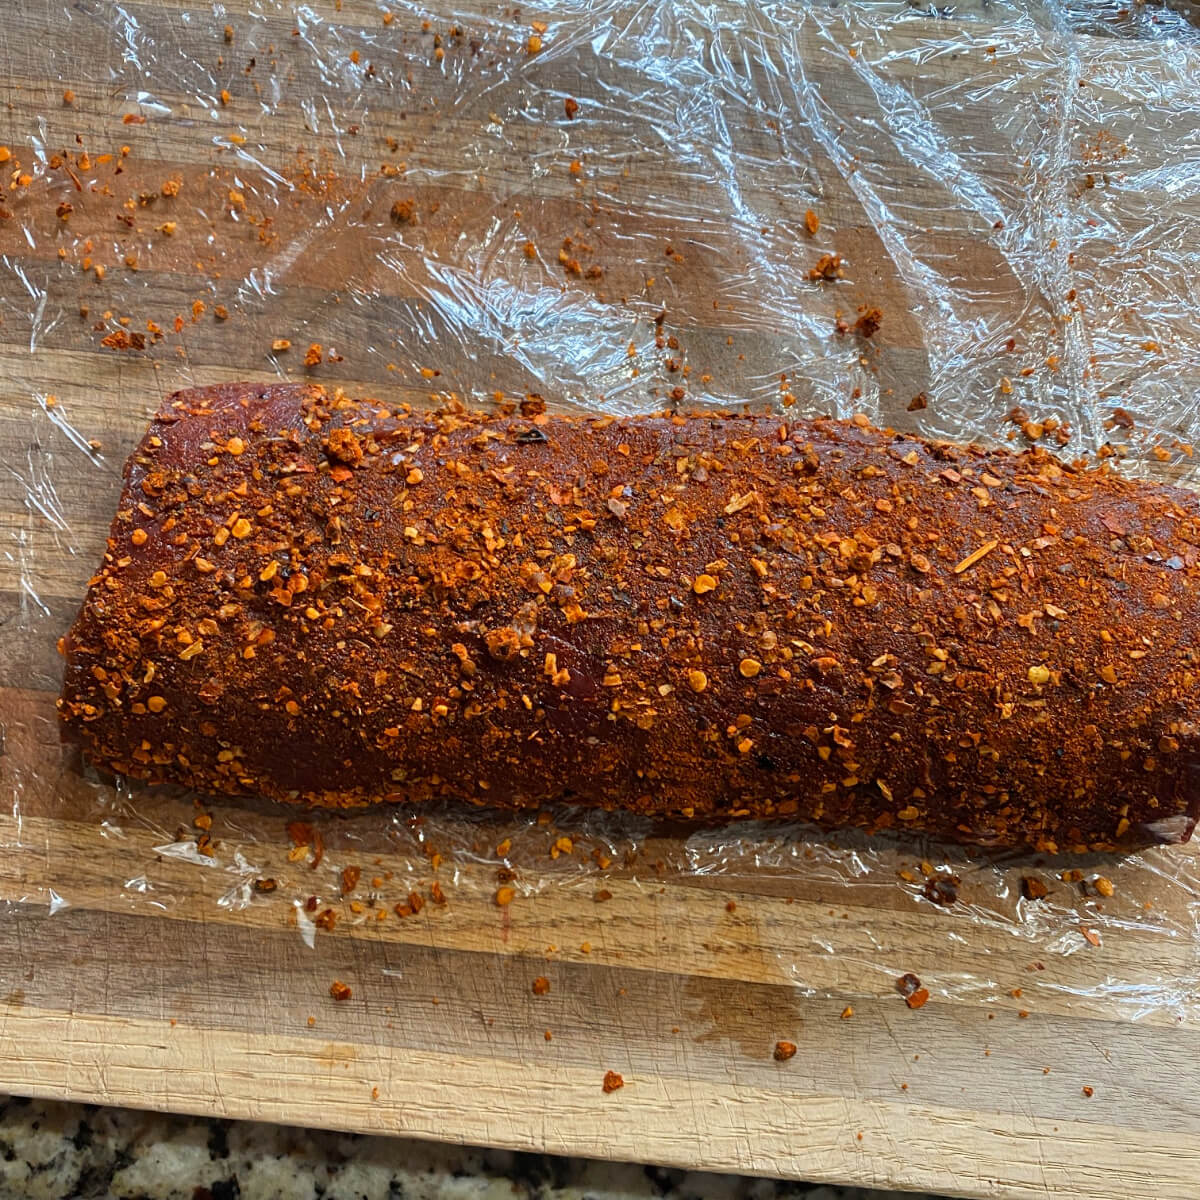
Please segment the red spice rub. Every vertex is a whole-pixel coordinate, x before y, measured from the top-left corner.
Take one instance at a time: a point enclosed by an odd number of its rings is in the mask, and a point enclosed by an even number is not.
[[[831,826],[913,829],[968,841],[1066,850],[1189,836],[1198,812],[1196,725],[1200,511],[1191,493],[1069,467],[1037,448],[1018,454],[936,444],[850,422],[752,417],[571,418],[408,413],[303,385],[240,385],[181,392],[168,401],[130,461],[107,553],[65,646],[64,724],[94,762],[119,772],[219,792],[341,807],[450,797],[485,805],[541,806],[558,800],[697,818],[800,817]]]

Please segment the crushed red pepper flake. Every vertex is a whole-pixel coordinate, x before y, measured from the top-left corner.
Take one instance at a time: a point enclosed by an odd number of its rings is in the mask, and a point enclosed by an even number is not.
[[[1048,894],[1049,889],[1043,881],[1034,876],[1024,876],[1021,880],[1022,893],[1025,899],[1033,901],[1045,899]]]
[[[859,315],[852,328],[857,335],[865,339],[870,339],[880,329],[884,315],[880,308],[871,306],[864,306],[859,309]]]
[[[920,978],[913,973],[905,973],[896,980],[896,988],[903,998],[910,1009],[917,1009],[923,1006],[929,999],[929,991],[922,986]]]
[[[609,1094],[623,1087],[625,1082],[622,1076],[616,1072],[610,1070],[605,1073],[602,1085],[602,1089],[605,1094]]]
[[[814,282],[827,281],[833,281],[842,277],[844,273],[841,256],[834,253],[828,253],[821,256],[809,271],[809,279]]]
[[[938,874],[927,880],[923,886],[922,893],[926,899],[941,907],[948,907],[956,903],[959,897],[959,888],[962,882],[959,876],[952,874]]]
[[[322,833],[308,822],[294,821],[288,824],[287,833],[293,844],[294,849],[298,850],[303,847],[306,855],[310,847],[313,856],[310,866],[314,871],[319,866],[324,856],[324,843]],[[306,856],[302,854],[298,858]]]

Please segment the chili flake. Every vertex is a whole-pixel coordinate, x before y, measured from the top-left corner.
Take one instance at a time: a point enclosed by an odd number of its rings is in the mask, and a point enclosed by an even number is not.
[[[814,282],[823,281],[832,281],[842,277],[843,273],[841,255],[828,253],[821,256],[809,271],[809,279]]]
[[[1030,876],[1024,876],[1021,881],[1022,893],[1025,899],[1033,901],[1044,899],[1048,894],[1048,886],[1038,878]]]
[[[923,1006],[929,1000],[929,991],[923,987],[919,978],[915,974],[906,973],[897,979],[896,984],[897,991],[901,994],[909,1008],[914,1010]]]

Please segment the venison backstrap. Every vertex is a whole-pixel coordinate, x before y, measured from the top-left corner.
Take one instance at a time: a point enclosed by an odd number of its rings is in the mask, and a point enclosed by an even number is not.
[[[145,779],[338,808],[445,797],[503,807],[565,802],[704,820],[770,816],[1062,851],[1188,837],[1200,809],[1196,587],[1200,576],[1200,508],[1191,492],[1069,466],[1038,449],[1019,454],[932,443],[854,422],[739,416],[602,418],[407,411],[302,385],[233,384],[180,392],[167,401],[132,458],[105,557],[63,648],[67,663],[60,709],[66,731],[98,766]]]

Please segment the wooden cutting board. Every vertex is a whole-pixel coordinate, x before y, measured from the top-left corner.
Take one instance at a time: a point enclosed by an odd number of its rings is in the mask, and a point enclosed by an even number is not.
[[[597,403],[600,391],[652,408],[676,381],[652,346],[656,310],[713,395],[777,396],[778,370],[815,336],[773,318],[774,293],[724,224],[681,230],[667,190],[682,185],[646,146],[573,175],[565,97],[620,123],[624,99],[548,15],[543,50],[530,54],[531,16],[496,10],[423,28],[414,13],[346,2],[251,19],[238,1],[219,19],[180,3],[44,3],[7,14],[9,188],[0,233],[0,892],[0,1087],[20,1093],[685,1166],[994,1197],[1194,1198],[1200,1173],[1200,956],[1193,848],[1174,848],[1124,862],[988,861],[927,848],[751,831],[723,851],[718,837],[556,815],[542,823],[459,813],[326,816],[288,835],[289,812],[118,787],[93,778],[59,748],[53,705],[61,674],[55,650],[102,552],[123,462],[163,393],[183,384],[306,375],[362,393],[426,403],[432,390]],[[815,324],[869,301],[886,313],[880,345],[809,385],[802,408],[849,407],[851,385],[874,417],[943,432],[982,424],[999,438],[1008,401],[991,393],[972,408],[907,414],[930,360],[912,294],[848,172],[817,160],[810,173],[831,247],[849,263],[844,290],[803,296]],[[1031,30],[998,67],[986,26],[964,14],[962,25],[919,15],[883,30],[904,71],[951,89],[997,81],[1037,45]],[[779,203],[777,117],[729,102],[739,153],[762,168],[737,197],[743,214],[773,214],[759,237],[800,239],[800,213]],[[996,183],[1020,176],[1000,108],[981,102],[958,117]],[[812,79],[775,94],[784,114],[853,79],[853,62],[818,53],[831,36],[819,21],[799,34],[813,50]],[[1183,48],[1081,37],[1083,62],[1125,55],[1132,71],[1179,81]],[[1008,269],[960,219],[939,228],[941,253],[981,280]],[[589,327],[622,348],[627,337],[660,394],[634,393],[625,361],[588,360]],[[488,93],[497,79],[537,70],[537,96],[554,96],[554,121]],[[883,141],[893,163],[891,205],[920,204],[929,180]],[[944,910],[922,898],[921,860],[962,877],[959,902]],[[1072,866],[1115,883],[1115,895],[1085,898],[1057,876]],[[916,972],[933,995],[911,1011],[895,989],[901,972]],[[1026,874],[1052,887],[1041,908],[1018,896]],[[595,25],[612,40],[619,10],[604,6]],[[309,342],[344,360],[302,365]],[[1023,310],[1012,326],[1032,332],[1045,314]],[[362,868],[352,893],[340,894],[344,867]],[[922,61],[921,48],[949,40],[958,48]],[[819,248],[797,241],[800,277]],[[511,870],[514,900],[495,902]],[[497,152],[479,135],[495,120]]]

